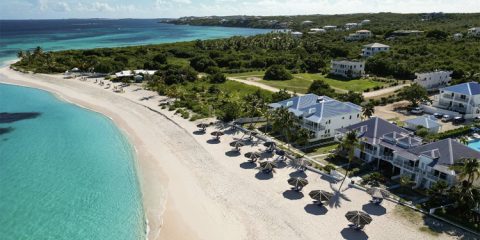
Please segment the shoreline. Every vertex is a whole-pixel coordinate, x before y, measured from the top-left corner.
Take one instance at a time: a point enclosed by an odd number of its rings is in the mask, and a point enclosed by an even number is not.
[[[330,190],[332,183],[311,172],[301,173],[289,165],[277,170],[274,177],[266,178],[250,165],[246,164],[243,155],[238,156],[228,155],[232,148],[227,144],[233,140],[240,138],[241,134],[232,133],[224,135],[220,144],[210,144],[211,134],[197,135],[195,123],[184,119],[167,110],[160,109],[157,100],[165,98],[156,94],[153,100],[139,100],[143,97],[152,96],[153,92],[142,90],[136,91],[134,86],[126,88],[126,92],[121,94],[116,93],[94,84],[93,80],[63,79],[61,75],[25,74],[3,67],[0,71],[0,82],[6,83],[21,84],[59,94],[75,104],[84,106],[111,118],[136,150],[137,175],[142,193],[143,205],[150,229],[148,239],[259,239],[263,240],[316,239],[321,236],[327,239],[364,239],[364,235],[349,230],[344,215],[346,211],[368,209],[370,196],[364,192],[350,188],[346,193],[351,200],[343,200],[340,207],[328,206],[323,210],[313,205],[307,193],[314,189]],[[429,239],[433,236],[419,230],[420,225],[411,223],[393,214],[396,205],[387,201],[383,205],[385,213],[375,215],[373,223],[366,228],[363,234],[373,239],[401,238],[406,239]],[[297,197],[285,180],[296,174],[306,174],[310,183],[304,191],[306,196]],[[262,144],[242,147],[242,153],[260,148]],[[443,233],[435,238],[442,239],[453,239],[457,237]],[[209,127],[208,132],[213,131],[213,127]]]

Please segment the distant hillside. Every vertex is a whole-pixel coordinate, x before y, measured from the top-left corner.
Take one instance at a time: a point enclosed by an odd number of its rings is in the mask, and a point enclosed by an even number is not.
[[[175,24],[184,24],[204,26],[246,27],[255,28],[263,28],[282,29],[287,28],[299,31],[306,31],[310,28],[321,28],[327,25],[332,25],[340,27],[344,27],[346,23],[359,23],[367,18],[370,22],[368,29],[375,32],[381,33],[393,29],[411,29],[428,30],[434,28],[442,23],[442,31],[459,31],[466,28],[480,25],[480,13],[468,14],[452,14],[436,13],[414,14],[380,13],[375,14],[355,14],[333,15],[310,15],[288,16],[220,16],[198,17],[184,17],[177,19],[170,19],[162,21]]]

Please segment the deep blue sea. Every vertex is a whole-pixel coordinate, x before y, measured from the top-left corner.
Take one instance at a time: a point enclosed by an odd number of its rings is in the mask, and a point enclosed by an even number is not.
[[[0,240],[35,239],[101,240],[144,239],[146,227],[140,189],[137,180],[134,155],[128,141],[111,121],[102,115],[76,106],[58,99],[50,93],[29,88],[0,84]],[[80,49],[137,45],[229,37],[235,35],[251,35],[268,32],[270,30],[235,28],[181,26],[157,23],[157,20],[30,20],[14,21],[0,20],[0,62],[15,59],[18,50],[28,50],[40,46],[46,50]]]
[[[271,31],[264,29],[234,28],[179,25],[160,23],[155,19],[70,19],[66,20],[0,20],[0,62],[14,59],[19,50],[28,50],[40,46],[46,50],[84,49],[91,48],[125,46],[175,42],[182,41],[189,41],[199,39],[208,39],[221,38],[239,35],[244,36],[265,33]]]

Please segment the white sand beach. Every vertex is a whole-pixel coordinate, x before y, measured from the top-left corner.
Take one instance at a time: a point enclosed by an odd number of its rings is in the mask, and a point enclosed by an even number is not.
[[[149,239],[206,239],[210,240],[239,239],[277,240],[310,239],[452,239],[461,238],[458,232],[432,234],[425,231],[420,231],[421,225],[410,222],[394,213],[395,204],[389,201],[384,201],[381,207],[369,204],[370,196],[363,191],[351,188],[342,193],[350,200],[340,199],[339,206],[320,207],[313,205],[308,193],[312,190],[320,189],[331,191],[330,183],[315,173],[307,171],[303,173],[288,165],[281,168],[271,177],[258,172],[251,163],[247,163],[243,153],[265,148],[261,145],[242,147],[242,154],[238,157],[231,153],[230,142],[241,137],[241,133],[236,134],[232,133],[221,137],[221,143],[212,145],[210,132],[214,131],[214,127],[209,127],[206,134],[201,135],[197,133],[196,123],[191,122],[160,108],[158,104],[162,97],[153,92],[138,89],[134,86],[126,87],[124,93],[117,93],[93,83],[92,79],[81,81],[77,79],[65,79],[60,75],[22,74],[5,67],[0,69],[0,82],[34,87],[52,92],[67,100],[110,117],[127,136],[137,150],[137,162],[146,213],[150,227]],[[345,213],[352,210],[364,210],[372,215],[373,221],[362,231],[355,231],[348,228],[348,221],[344,218]],[[303,195],[291,190],[286,180],[291,176],[301,176],[305,174],[310,183],[303,190]],[[150,96],[154,96],[146,101],[140,99]]]

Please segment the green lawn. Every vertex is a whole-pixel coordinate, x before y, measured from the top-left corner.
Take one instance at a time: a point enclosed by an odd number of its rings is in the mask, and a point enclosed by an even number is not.
[[[227,77],[237,77],[241,79],[245,79],[252,76],[259,76],[263,78],[264,72],[265,71],[252,71],[252,72],[234,73],[226,74]]]
[[[374,81],[369,79],[339,80],[328,78],[324,75],[320,74],[315,74],[303,73],[301,74],[294,74],[294,79],[290,80],[283,81],[269,80],[259,80],[259,82],[264,84],[270,86],[281,89],[285,89],[299,93],[306,93],[311,83],[315,80],[323,80],[339,92],[351,91],[362,92],[367,89],[371,89],[377,86],[382,86],[386,83]],[[262,71],[255,71],[253,72],[239,73],[233,74],[229,74],[226,76],[233,77],[237,77],[241,79],[246,79],[250,77],[257,76],[255,77],[263,76],[264,72]]]
[[[173,64],[183,66],[188,66],[190,63],[191,62],[187,59],[182,58],[168,57],[167,61],[169,64]]]

